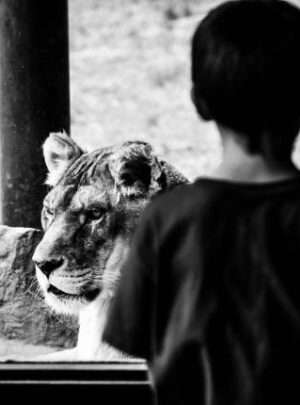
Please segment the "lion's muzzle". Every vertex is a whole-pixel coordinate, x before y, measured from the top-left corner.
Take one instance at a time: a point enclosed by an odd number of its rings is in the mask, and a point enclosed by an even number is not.
[[[48,279],[50,275],[54,270],[55,270],[61,267],[64,263],[64,259],[62,258],[58,259],[46,260],[39,260],[37,257],[33,256],[33,261],[35,264],[42,272]]]

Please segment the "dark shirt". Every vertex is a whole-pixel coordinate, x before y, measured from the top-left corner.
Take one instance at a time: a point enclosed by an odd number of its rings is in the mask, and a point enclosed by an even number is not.
[[[298,178],[279,182],[263,184],[241,183],[209,179],[199,179],[194,184],[181,186],[156,198],[146,209],[133,240],[131,251],[122,272],[121,282],[112,306],[104,337],[107,342],[128,353],[148,360],[153,375],[159,405],[187,404],[239,405],[300,404],[300,292],[298,278],[300,267],[300,182]]]

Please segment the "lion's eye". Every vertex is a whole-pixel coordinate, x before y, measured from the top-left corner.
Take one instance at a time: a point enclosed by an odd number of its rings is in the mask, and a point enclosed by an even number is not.
[[[86,211],[86,218],[89,220],[97,220],[101,218],[104,214],[104,209],[98,208],[94,208]]]
[[[54,214],[54,210],[48,206],[44,206],[44,210],[46,214],[46,215],[51,216],[55,215]]]

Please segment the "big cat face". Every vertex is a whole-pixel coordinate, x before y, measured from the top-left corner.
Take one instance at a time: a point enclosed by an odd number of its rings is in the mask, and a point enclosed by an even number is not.
[[[73,141],[64,134],[54,134],[47,139],[44,148],[44,156],[49,171],[48,182],[53,187],[45,198],[42,213],[42,224],[44,231],[44,236],[35,251],[33,258],[36,265],[36,274],[47,303],[58,312],[77,314],[83,307],[92,301],[100,294],[113,294],[119,279],[121,266],[126,257],[131,236],[137,224],[141,213],[151,197],[167,184],[164,171],[157,158],[153,155],[151,146],[142,142],[127,142],[117,147],[100,149],[90,153],[83,153]],[[180,177],[177,182],[185,182],[184,178]]]

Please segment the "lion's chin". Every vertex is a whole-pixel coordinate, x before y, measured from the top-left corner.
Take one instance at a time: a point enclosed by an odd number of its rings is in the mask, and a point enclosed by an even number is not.
[[[81,310],[83,309],[100,294],[100,289],[94,289],[86,292],[79,295],[65,293],[65,292],[50,284],[45,295],[45,299],[48,305],[55,311],[59,313],[74,315],[78,315]]]
[[[83,309],[98,296],[101,291],[100,287],[95,287],[87,286],[79,293],[69,293],[65,290],[63,290],[52,284],[49,281],[39,269],[40,268],[36,267],[36,275],[47,304],[56,312],[59,313],[74,315],[78,316],[80,311]]]

